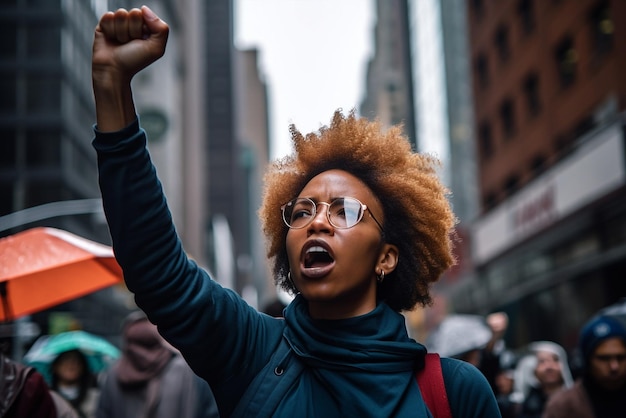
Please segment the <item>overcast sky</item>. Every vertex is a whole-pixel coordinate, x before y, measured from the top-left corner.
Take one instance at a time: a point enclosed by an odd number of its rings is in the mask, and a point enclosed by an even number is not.
[[[367,63],[373,52],[373,44],[375,19],[372,0],[234,0],[235,20],[235,44],[238,49],[257,48],[259,52],[259,70],[268,87],[270,114],[271,158],[281,157],[290,152],[288,125],[293,122],[305,134],[329,123],[334,109],[343,108],[345,112],[358,107],[364,96]]]

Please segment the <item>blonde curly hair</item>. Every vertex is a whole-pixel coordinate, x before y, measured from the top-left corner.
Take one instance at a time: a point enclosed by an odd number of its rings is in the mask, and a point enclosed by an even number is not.
[[[440,162],[434,157],[413,152],[399,125],[384,131],[379,122],[356,117],[352,110],[346,118],[339,109],[334,113],[330,126],[323,126],[319,131],[304,136],[291,124],[290,131],[295,152],[272,163],[266,172],[264,196],[259,215],[268,243],[267,255],[272,261],[276,284],[289,292],[295,292],[292,282],[287,279],[289,268],[286,246],[287,227],[282,220],[281,206],[295,197],[314,176],[331,169],[340,169],[355,175],[369,187],[381,202],[385,219],[383,240],[398,247],[399,259],[396,269],[378,286],[378,298],[397,311],[413,309],[417,305],[425,306],[432,303],[429,288],[454,262],[452,251],[452,233],[456,221],[447,199],[448,191],[439,180],[436,170]]]

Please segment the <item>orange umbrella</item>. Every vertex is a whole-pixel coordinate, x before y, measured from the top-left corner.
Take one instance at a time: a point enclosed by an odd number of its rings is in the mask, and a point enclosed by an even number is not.
[[[44,227],[31,229],[0,239],[0,321],[9,321],[21,316],[40,311],[121,282],[123,277],[121,269],[114,257],[111,247],[94,242],[62,230]]]

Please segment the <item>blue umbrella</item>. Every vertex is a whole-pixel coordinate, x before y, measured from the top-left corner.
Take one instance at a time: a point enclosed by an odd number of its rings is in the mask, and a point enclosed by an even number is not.
[[[109,367],[120,355],[119,349],[103,338],[93,334],[83,331],[70,331],[50,336],[42,336],[34,343],[32,347],[24,356],[24,363],[31,366],[35,367],[46,379],[50,384],[51,378],[51,372],[50,367],[53,362],[61,353],[73,350],[78,350],[86,357],[89,368],[92,373],[98,373]]]

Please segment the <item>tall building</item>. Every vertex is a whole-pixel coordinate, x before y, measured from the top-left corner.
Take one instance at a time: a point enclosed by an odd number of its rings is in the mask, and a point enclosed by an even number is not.
[[[411,58],[409,39],[409,26],[407,10],[407,0],[375,0],[377,21],[374,36],[374,55],[368,64],[366,79],[365,97],[360,107],[360,114],[371,119],[378,119],[385,127],[400,124],[404,124],[404,131],[412,145],[416,150],[414,109]]]
[[[476,160],[474,151],[471,70],[468,64],[469,46],[467,39],[467,13],[464,0],[409,0],[409,9],[413,66],[413,78],[418,150],[436,155],[442,162],[440,176],[451,192],[450,201],[459,222],[456,227],[457,240],[455,246],[457,265],[447,272],[437,286],[437,290],[444,293],[473,274],[473,267],[470,254],[470,226],[477,214]]]
[[[0,3],[0,121],[0,215],[2,219],[25,210],[46,205],[36,217],[27,217],[21,222],[13,222],[11,228],[0,230],[0,237],[38,226],[57,227],[98,242],[109,243],[109,235],[98,198],[96,155],[91,145],[95,115],[91,79],[91,54],[94,29],[100,15],[107,10],[107,0],[9,0]],[[26,318],[19,318],[11,336],[14,354],[18,357],[23,348],[18,323],[31,321],[39,325],[40,332],[47,333],[54,328],[62,330],[77,326],[106,336],[119,333],[119,323],[128,311],[126,290],[120,286],[114,286]]]
[[[0,216],[52,202],[79,201],[98,197],[95,154],[90,143],[93,133],[91,129],[95,116],[91,87],[91,46],[94,28],[100,13],[104,12],[102,2],[23,0],[3,1],[0,7],[0,25],[2,29],[0,48],[0,186]],[[18,226],[9,230],[0,231],[0,236],[38,225],[56,226],[97,241],[107,241],[108,233],[102,217],[88,213],[71,216],[59,216]]]
[[[445,1],[435,0],[406,0],[392,1],[378,0],[376,4],[377,20],[375,31],[375,54],[368,67],[366,98],[361,107],[361,113],[368,117],[378,117],[386,126],[402,122],[414,150],[436,155],[442,162],[440,177],[451,191],[451,203],[459,220],[456,233],[460,239],[456,242],[455,249],[458,265],[445,274],[433,290],[436,302],[434,309],[413,311],[407,315],[411,330],[415,334],[426,332],[449,307],[445,302],[450,289],[472,276],[473,271],[469,250],[469,228],[477,212],[475,159],[473,149],[471,83],[466,32],[466,10],[464,0]]]
[[[548,338],[572,348],[579,327],[592,313],[626,295],[626,167],[624,148],[624,122],[626,100],[626,3],[620,0],[539,1],[527,0],[500,2],[489,0],[467,0],[475,112],[476,146],[479,162],[480,217],[473,226],[473,259],[478,267],[477,279],[458,291],[454,303],[461,309],[484,312],[504,309],[511,318],[511,339],[514,344]]]
[[[204,3],[203,12],[205,26],[203,35],[205,40],[202,55],[205,61],[204,70],[206,138],[207,146],[204,154],[207,162],[207,206],[209,217],[209,224],[205,226],[209,240],[209,265],[223,284],[240,292],[244,285],[237,269],[237,261],[238,257],[249,253],[246,243],[247,208],[243,204],[242,187],[243,173],[238,163],[238,145],[235,132],[234,76],[233,71],[234,52],[233,35],[233,9],[232,0],[217,0]]]
[[[246,222],[246,241],[248,245],[248,253],[238,259],[238,268],[245,277],[245,283],[241,290],[244,297],[261,308],[277,297],[272,273],[267,262],[265,240],[261,228],[257,211],[261,205],[263,186],[263,176],[269,163],[270,141],[268,99],[267,87],[263,75],[259,73],[259,51],[255,49],[235,51],[234,72],[235,112],[236,139],[239,149],[238,161],[243,171],[242,194],[245,198],[244,204],[248,208]]]

